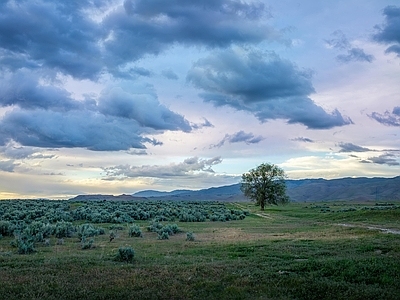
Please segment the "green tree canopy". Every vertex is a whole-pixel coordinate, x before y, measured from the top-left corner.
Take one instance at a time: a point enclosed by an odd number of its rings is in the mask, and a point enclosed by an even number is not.
[[[261,210],[264,210],[266,203],[275,205],[289,203],[289,198],[286,194],[286,187],[285,180],[286,176],[283,170],[274,164],[264,163],[242,175],[241,190],[245,196],[256,202],[261,208]]]

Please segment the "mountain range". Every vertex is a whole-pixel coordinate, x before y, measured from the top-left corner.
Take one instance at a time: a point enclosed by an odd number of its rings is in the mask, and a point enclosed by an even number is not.
[[[326,180],[328,179],[314,179],[286,180],[287,189],[287,193],[292,202],[311,202],[324,201],[347,200],[370,201],[381,201],[400,200],[400,176],[392,178],[367,178],[363,177],[355,178],[345,178]],[[143,197],[153,200],[197,200],[201,201],[206,200],[233,201],[247,201],[240,189],[240,183],[231,185],[198,190],[174,190],[170,192],[166,192],[151,190],[140,191],[131,195],[134,197]]]

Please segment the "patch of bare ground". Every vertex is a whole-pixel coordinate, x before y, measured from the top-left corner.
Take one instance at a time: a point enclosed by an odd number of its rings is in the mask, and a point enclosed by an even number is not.
[[[255,213],[255,215],[256,215],[263,218],[269,219],[273,219],[269,214],[263,213]]]
[[[383,228],[374,226],[364,225],[356,225],[344,223],[339,223],[341,224],[334,224],[338,226],[339,226],[355,228],[362,228],[372,230],[377,230],[382,232],[383,233],[400,234],[400,230],[394,229]]]
[[[197,239],[200,241],[207,241],[205,242],[213,241],[224,242],[241,241],[245,241],[254,240],[255,236],[255,235],[247,233],[240,228],[211,228],[206,230],[204,231],[206,232],[197,234]],[[262,236],[264,235],[260,235],[260,237]]]

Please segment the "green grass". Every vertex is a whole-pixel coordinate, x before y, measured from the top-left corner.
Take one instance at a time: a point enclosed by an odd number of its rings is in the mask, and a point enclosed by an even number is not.
[[[250,210],[252,214],[241,221],[189,223],[176,222],[183,232],[172,236],[167,240],[157,240],[157,233],[146,232],[146,228],[149,223],[144,221],[136,222],[142,229],[144,238],[128,237],[128,227],[116,231],[117,237],[109,243],[108,229],[105,235],[94,237],[94,249],[82,250],[78,237],[65,238],[64,245],[56,245],[56,238],[50,238],[51,246],[37,245],[35,254],[19,255],[10,245],[11,237],[3,237],[0,241],[0,299],[224,299],[400,299],[400,235],[390,234],[365,228],[370,225],[400,230],[400,210],[371,211],[359,208],[373,204],[348,205],[344,203],[327,204],[335,211],[344,207],[354,206],[359,210],[347,212],[322,212],[308,204],[292,204],[281,207],[269,207],[262,213],[252,203],[229,204]],[[113,260],[120,247],[132,247],[136,253],[133,263],[120,262]],[[197,240],[190,242],[186,241],[187,231],[194,232]],[[109,228],[110,224],[99,224],[104,228]],[[344,223],[353,227],[340,225]]]

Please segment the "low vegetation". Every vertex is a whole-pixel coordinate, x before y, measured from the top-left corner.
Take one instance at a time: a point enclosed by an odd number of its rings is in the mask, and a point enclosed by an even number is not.
[[[5,299],[230,299],[397,299],[400,292],[400,203],[294,203],[283,206],[266,206],[264,211],[250,203],[152,202],[102,202],[40,201],[0,201],[0,296]]]

